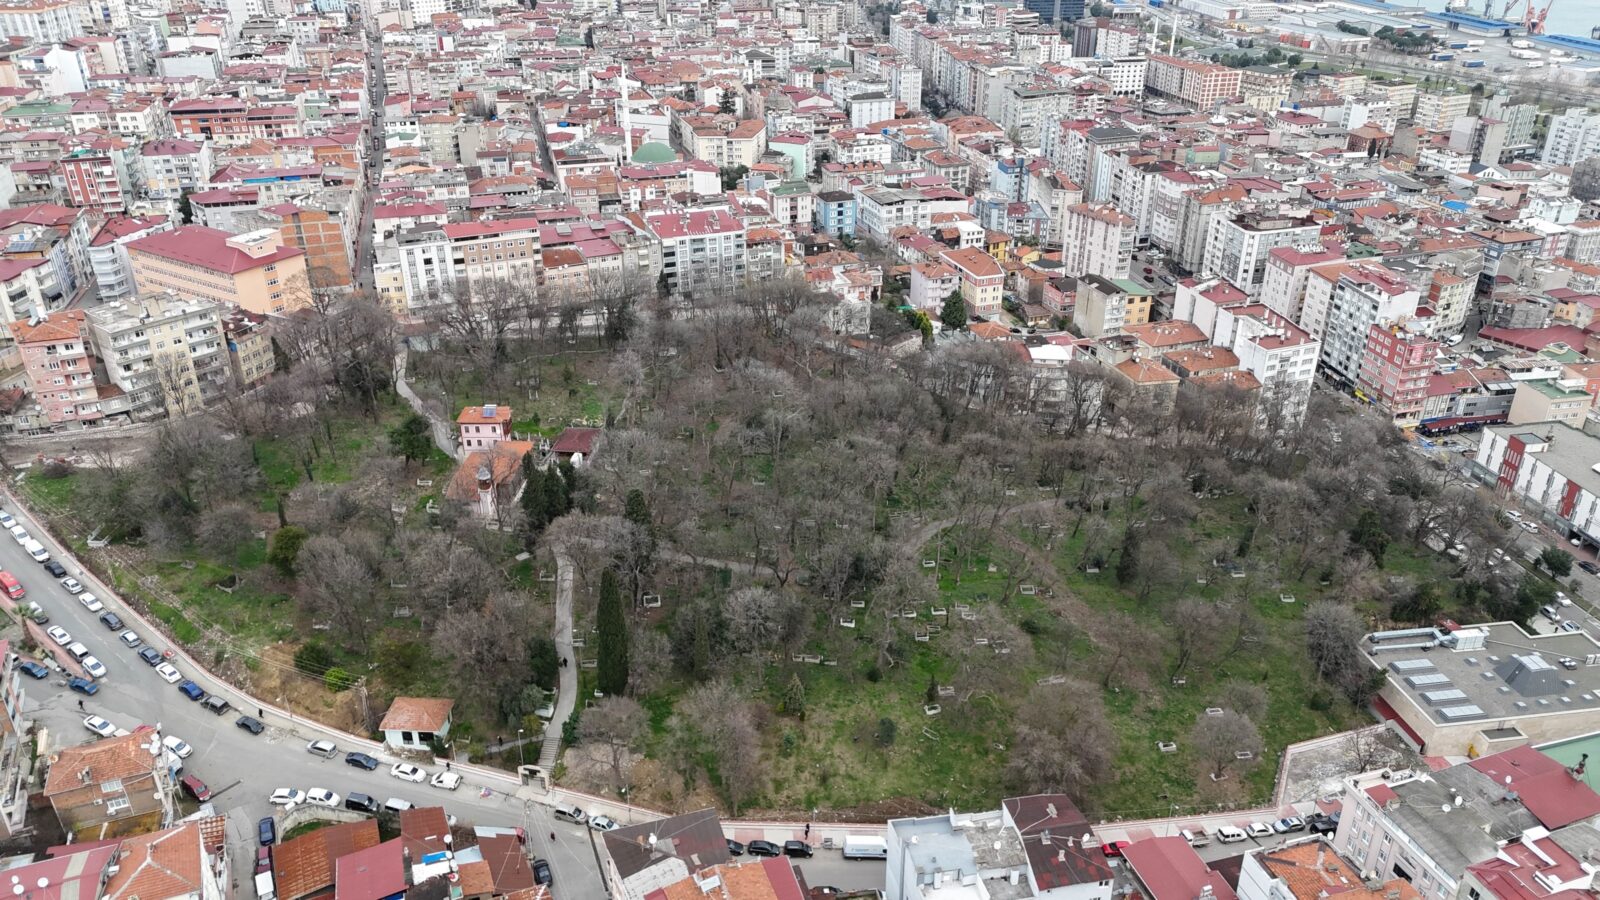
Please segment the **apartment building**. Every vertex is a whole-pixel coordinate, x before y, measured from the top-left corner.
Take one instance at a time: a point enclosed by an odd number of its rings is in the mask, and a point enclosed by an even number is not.
[[[1354,387],[1359,381],[1362,364],[1372,327],[1378,323],[1395,322],[1414,317],[1421,295],[1393,272],[1376,264],[1324,266],[1314,270],[1314,278],[1335,275],[1329,295],[1320,363],[1326,372],[1344,385]]]
[[[1526,425],[1549,422],[1556,422],[1580,429],[1596,399],[1584,377],[1564,377],[1552,379],[1518,380],[1507,419],[1509,425]]]
[[[304,250],[284,245],[279,230],[265,229],[238,235],[201,226],[185,226],[129,242],[127,248],[139,294],[172,291],[186,297],[195,297],[226,305],[235,305],[259,314],[284,314],[307,306],[311,300]]]
[[[1569,166],[1586,159],[1600,155],[1600,115],[1581,107],[1574,107],[1551,117],[1540,157],[1541,161],[1548,165]]]
[[[90,424],[104,418],[96,385],[84,311],[71,309],[43,319],[11,322],[8,327],[20,353],[33,403],[38,406],[52,427]]]
[[[74,831],[166,812],[170,796],[159,754],[152,754],[148,746],[156,732],[148,731],[112,737],[63,748],[51,756],[48,774],[42,792],[64,827]],[[114,847],[104,847],[101,862],[108,877],[118,854]]]
[[[135,419],[192,414],[214,401],[233,383],[221,325],[221,309],[216,302],[185,298],[171,291],[96,306],[85,312],[90,340],[111,384],[127,396],[131,413]]]
[[[91,238],[89,249],[90,268],[101,300],[105,301],[122,299],[134,293],[134,280],[132,266],[127,250],[127,245],[142,238],[174,228],[174,222],[164,214],[145,217],[117,216],[107,220]]]
[[[236,98],[195,98],[175,101],[169,108],[174,135],[192,141],[211,141],[218,147],[233,147],[247,145],[259,140],[271,141],[303,137],[303,119],[294,105],[265,105],[255,106]]]
[[[141,150],[139,165],[145,193],[151,200],[178,201],[186,192],[197,190],[207,182],[214,170],[211,143],[177,139],[164,139],[147,142]]]
[[[638,232],[659,243],[662,263],[661,277],[668,291],[679,294],[702,290],[726,290],[744,282],[747,263],[746,229],[742,221],[726,207],[631,213],[624,218]]]
[[[346,233],[343,215],[313,206],[284,202],[259,209],[256,215],[269,226],[277,226],[284,245],[304,251],[306,268],[311,284],[320,289],[349,290],[354,284],[352,272],[355,248],[355,235]]]
[[[1371,325],[1361,365],[1356,396],[1373,403],[1388,413],[1398,427],[1409,427],[1418,424],[1423,415],[1430,380],[1441,343],[1428,335],[1409,330],[1408,323],[1380,323]]]
[[[1298,424],[1308,405],[1322,344],[1286,316],[1259,302],[1255,302],[1228,281],[1214,278],[1205,280],[1187,279],[1176,285],[1172,315],[1174,320],[1193,323],[1210,343],[1229,349],[1237,356],[1239,370],[1253,375],[1262,387],[1261,413],[1269,426]]]
[[[72,152],[57,161],[57,169],[66,189],[66,199],[71,205],[89,209],[102,216],[126,210],[132,185],[127,170],[120,159],[115,159],[120,153],[99,150],[83,149]]]
[[[988,319],[998,316],[1001,311],[1005,274],[997,261],[982,250],[974,247],[946,251],[941,254],[941,259],[957,272],[959,279],[959,290],[966,303],[968,313]]]
[[[1112,280],[1129,278],[1137,235],[1137,222],[1111,204],[1084,204],[1071,205],[1064,210],[1062,224],[1062,265],[1066,273],[1076,275],[1095,275]]]
[[[1449,134],[1456,120],[1466,117],[1470,109],[1471,95],[1464,92],[1441,92],[1419,91],[1416,97],[1416,107],[1413,116],[1413,124],[1430,132]]]
[[[60,292],[54,280],[54,273],[47,260],[40,258],[0,259],[0,291],[4,291],[0,304],[0,321],[11,322],[47,314],[51,307],[51,297],[59,297]]]
[[[1299,322],[1304,301],[1307,279],[1310,269],[1316,266],[1340,261],[1344,258],[1341,252],[1324,248],[1305,250],[1293,247],[1278,247],[1270,250],[1267,255],[1261,286],[1257,296],[1262,303],[1292,321]]]
[[[1072,315],[1073,328],[1082,336],[1092,338],[1122,333],[1126,327],[1142,325],[1149,322],[1152,299],[1151,293],[1136,282],[1126,279],[1110,279],[1097,274],[1087,274],[1078,278],[1076,295]]]
[[[1218,64],[1163,55],[1151,55],[1148,60],[1146,75],[1146,90],[1173,98],[1203,111],[1209,110],[1217,103],[1238,96],[1240,92],[1242,71]]]
[[[84,34],[83,24],[77,8],[67,0],[8,0],[0,5],[0,34],[22,37],[46,44],[61,43]]]
[[[538,220],[531,217],[422,226],[399,234],[397,243],[407,308],[413,312],[447,300],[454,291],[484,290],[491,283],[510,285],[518,289],[536,290],[544,278]]]
[[[1321,249],[1317,243],[1321,228],[1308,218],[1254,213],[1214,217],[1209,224],[1210,232],[1206,240],[1204,261],[1201,267],[1202,273],[1221,276],[1250,295],[1256,294],[1262,286],[1267,268],[1268,255],[1275,249],[1286,247],[1309,250]]]
[[[234,307],[223,313],[221,320],[233,389],[237,391],[245,391],[263,384],[276,370],[277,364],[269,320],[266,316]]]

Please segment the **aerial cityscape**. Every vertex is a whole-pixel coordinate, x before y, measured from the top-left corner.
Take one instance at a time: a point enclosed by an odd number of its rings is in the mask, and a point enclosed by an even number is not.
[[[1600,596],[1600,3],[1569,0],[0,0],[0,529],[0,882],[16,900],[1569,900],[1600,900]]]

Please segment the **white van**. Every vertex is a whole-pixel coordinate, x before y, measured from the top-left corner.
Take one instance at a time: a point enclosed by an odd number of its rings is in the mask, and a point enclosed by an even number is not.
[[[1249,837],[1245,831],[1233,826],[1225,825],[1218,827],[1215,831],[1219,841],[1224,844],[1246,841]]]
[[[405,800],[397,798],[388,798],[384,804],[384,809],[397,814],[409,810],[413,808],[413,804]]]
[[[36,540],[30,539],[23,544],[23,548],[36,562],[43,563],[50,559],[50,555],[41,543]]]
[[[842,850],[843,859],[887,859],[886,841],[882,838],[878,837],[848,835],[845,838]]]
[[[552,805],[552,814],[557,818],[566,820],[575,824],[584,824],[588,817],[584,811],[570,804],[558,802]]]
[[[273,875],[270,870],[254,874],[256,897],[260,900],[272,900],[275,896],[275,888]]]

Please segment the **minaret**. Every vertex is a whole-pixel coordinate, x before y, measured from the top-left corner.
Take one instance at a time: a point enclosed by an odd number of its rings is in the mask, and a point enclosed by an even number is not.
[[[626,74],[626,60],[621,58],[618,82],[621,108],[620,113],[620,122],[624,135],[624,152],[622,161],[624,165],[631,161],[632,154],[629,99]]]

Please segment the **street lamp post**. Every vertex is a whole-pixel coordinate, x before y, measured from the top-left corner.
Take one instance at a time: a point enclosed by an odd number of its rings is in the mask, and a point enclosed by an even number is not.
[[[518,735],[519,767],[525,764],[525,758],[523,748],[523,739],[524,729],[519,727],[517,734]]]

